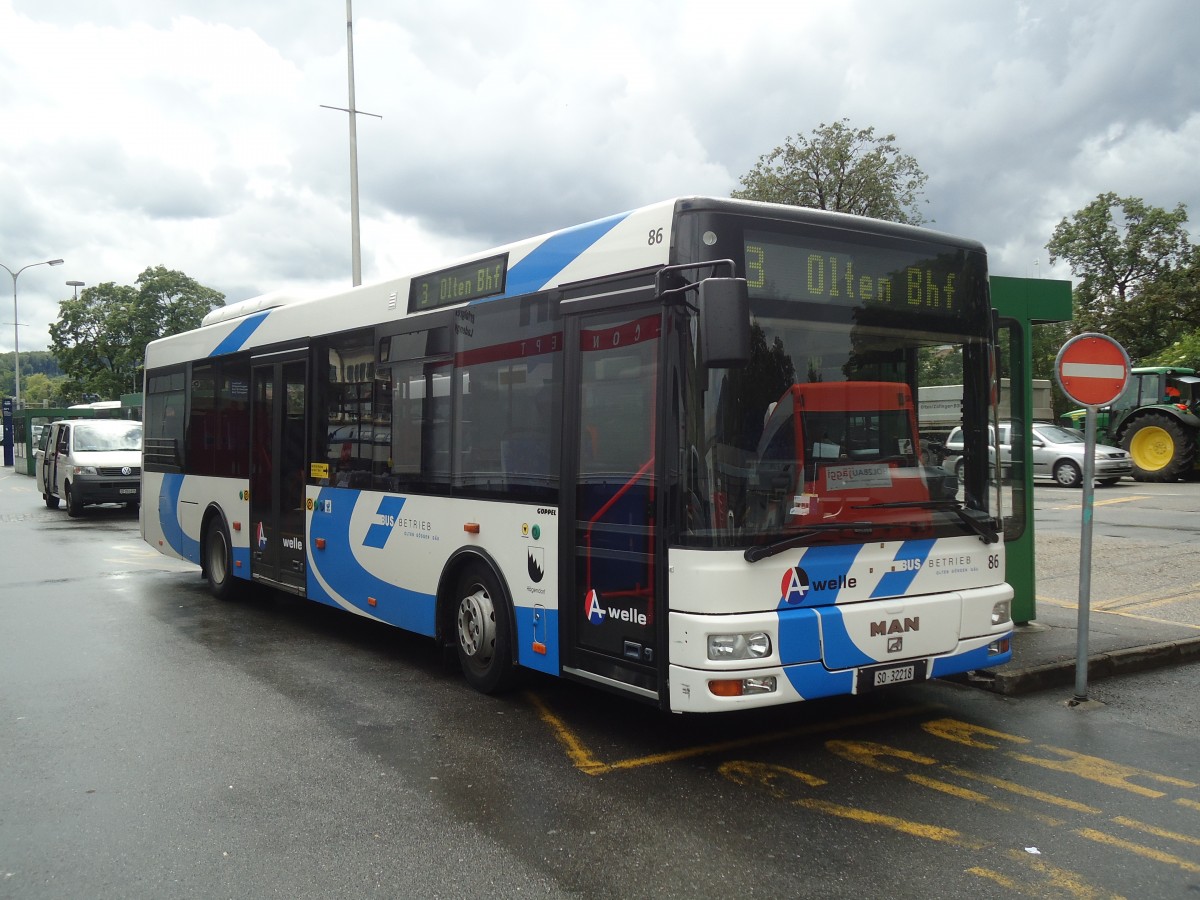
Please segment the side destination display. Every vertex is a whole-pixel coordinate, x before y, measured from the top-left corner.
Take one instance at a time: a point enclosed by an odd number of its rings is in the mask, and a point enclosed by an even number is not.
[[[508,266],[508,253],[437,271],[411,280],[408,312],[417,312],[460,303],[504,293]]]

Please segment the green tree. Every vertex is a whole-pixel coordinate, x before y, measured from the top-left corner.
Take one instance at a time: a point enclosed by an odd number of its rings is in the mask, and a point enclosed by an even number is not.
[[[739,180],[743,189],[732,192],[733,197],[851,213],[886,220],[919,225],[926,221],[917,208],[927,178],[913,157],[903,153],[896,147],[893,133],[876,138],[874,128],[854,129],[846,118],[831,124],[822,123],[809,137],[798,134],[759,159],[753,168]]]
[[[197,327],[205,314],[215,307],[224,306],[224,295],[201,284],[183,273],[158,266],[144,270],[131,287],[109,282],[87,288],[77,298],[61,301],[59,322],[50,325],[51,345],[61,368],[72,380],[76,392],[87,392],[114,399],[133,390],[143,363],[146,344],[155,339]]]
[[[1187,219],[1186,207],[1181,203],[1172,211],[1148,205],[1137,197],[1119,197],[1112,192],[1102,194],[1072,217],[1061,221],[1046,246],[1052,263],[1062,257],[1080,280],[1074,291],[1075,323],[1078,331],[1100,331],[1121,342],[1132,358],[1138,359],[1158,351],[1179,335],[1179,325],[1190,317],[1179,291],[1188,277],[1181,267],[1191,266],[1195,291],[1195,249],[1190,243],[1185,226]]]
[[[1141,363],[1148,366],[1169,366],[1184,367],[1200,370],[1200,329],[1183,335],[1169,346],[1155,354],[1143,359]]]

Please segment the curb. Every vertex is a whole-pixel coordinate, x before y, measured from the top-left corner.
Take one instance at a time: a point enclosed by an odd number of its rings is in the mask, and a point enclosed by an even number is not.
[[[1088,677],[1090,681],[1192,662],[1200,661],[1200,637],[1196,637],[1111,651],[1090,656],[1088,662]],[[1048,688],[1072,686],[1075,680],[1076,660],[1068,659],[1019,669],[982,670],[973,674],[970,683],[983,689],[1009,696],[1029,693]]]

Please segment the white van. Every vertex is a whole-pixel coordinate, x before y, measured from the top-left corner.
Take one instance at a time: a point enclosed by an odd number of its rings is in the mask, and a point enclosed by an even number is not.
[[[58,508],[61,499],[66,501],[68,514],[73,517],[80,515],[85,504],[122,503],[135,510],[140,502],[140,483],[142,448],[142,426],[140,422],[114,419],[79,419],[53,422],[43,430],[35,456],[35,475],[44,500],[49,508]]]

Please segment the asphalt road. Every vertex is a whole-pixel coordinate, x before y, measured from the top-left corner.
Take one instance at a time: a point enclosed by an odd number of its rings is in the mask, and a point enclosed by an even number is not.
[[[539,678],[501,699],[474,694],[428,642],[316,605],[269,593],[225,605],[209,598],[195,569],[160,556],[138,540],[136,519],[116,508],[93,510],[80,521],[42,507],[29,479],[0,470],[0,749],[0,897],[785,897],[1185,897],[1200,891],[1200,764],[1195,750],[1200,667],[1186,667],[1098,684],[1095,704],[1069,710],[1056,692],[1012,699],[944,682],[734,717],[674,717],[582,686]]]
[[[1176,622],[1200,624],[1200,577],[1192,563],[1200,537],[1200,482],[1145,484],[1126,479],[1113,486],[1095,488],[1093,500],[1093,533],[1091,591],[1094,608]],[[1082,490],[1036,485],[1034,501],[1036,528],[1036,586],[1038,603],[1074,606],[1078,600]]]

